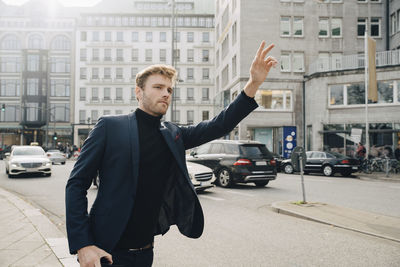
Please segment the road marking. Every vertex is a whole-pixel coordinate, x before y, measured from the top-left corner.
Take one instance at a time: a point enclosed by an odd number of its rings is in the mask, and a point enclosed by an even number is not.
[[[218,201],[222,201],[225,199],[214,197],[202,195],[197,195],[201,198],[204,198]]]
[[[240,192],[235,191],[231,191],[227,190],[224,192],[228,193],[240,195],[249,197],[253,197],[253,195]]]

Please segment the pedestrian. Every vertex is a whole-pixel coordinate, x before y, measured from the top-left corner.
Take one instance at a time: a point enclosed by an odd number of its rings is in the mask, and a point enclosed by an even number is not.
[[[364,145],[360,142],[359,141],[358,146],[356,152],[358,158],[361,162],[365,157],[366,153],[366,149]]]
[[[173,87],[177,74],[173,67],[164,65],[152,65],[137,74],[135,91],[139,107],[130,115],[108,116],[100,118],[83,144],[81,153],[70,175],[66,188],[66,223],[70,253],[77,253],[80,266],[100,266],[100,262],[125,266],[151,266],[153,261],[154,236],[167,233],[171,225],[176,225],[182,234],[191,238],[199,238],[203,233],[204,220],[201,206],[189,177],[185,160],[185,150],[195,147],[228,134],[244,118],[258,106],[254,98],[259,87],[265,80],[272,66],[278,63],[272,56],[265,57],[274,45],[265,48],[264,40],[260,46],[250,68],[250,78],[243,90],[230,105],[212,120],[202,122],[195,126],[182,127],[170,122],[159,122],[166,113],[172,97]],[[88,215],[86,194],[97,171],[100,181],[97,196]]]
[[[398,143],[397,147],[394,152],[394,153],[396,160],[400,161],[400,143]]]

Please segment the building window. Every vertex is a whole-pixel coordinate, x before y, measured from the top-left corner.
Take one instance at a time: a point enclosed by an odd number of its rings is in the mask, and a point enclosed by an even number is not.
[[[0,113],[0,121],[3,122],[16,122],[20,121],[20,110],[19,106],[15,105],[6,105],[5,111],[1,112]]]
[[[20,80],[14,79],[1,79],[0,82],[1,89],[0,90],[0,96],[4,97],[9,96],[20,96]]]
[[[208,43],[210,39],[209,37],[209,35],[210,37],[209,32],[203,32],[202,35],[202,40],[203,42],[207,42]]]
[[[188,49],[187,52],[187,62],[193,62],[194,60],[194,50],[192,49]]]
[[[132,49],[132,61],[138,61],[139,51],[138,49]]]
[[[194,32],[187,32],[187,42],[190,43],[194,42]]]
[[[87,69],[83,67],[81,67],[80,70],[80,79],[86,79],[87,77]]]
[[[118,32],[116,33],[117,35],[117,42],[123,42],[124,40],[124,33],[122,32]]]
[[[296,37],[302,37],[303,35],[304,30],[303,27],[303,20],[305,20],[301,17],[295,17],[293,23],[293,35]]]
[[[202,79],[204,80],[208,80],[210,78],[209,75],[209,68],[203,68],[202,71]]]
[[[394,86],[393,81],[379,81],[377,85],[378,87],[378,103],[393,103],[393,98]]]
[[[135,79],[138,72],[138,68],[137,67],[133,67],[132,69],[131,67],[131,79]]]
[[[104,87],[103,98],[103,99],[107,101],[111,100],[111,88],[106,87],[105,89]]]
[[[81,32],[80,35],[80,40],[85,42],[86,40],[87,42],[87,32]]]
[[[91,119],[92,123],[96,123],[98,119],[98,110],[92,110],[91,113]]]
[[[80,51],[80,61],[86,61],[87,59],[87,50],[83,48],[81,48]]]
[[[53,73],[69,73],[70,71],[70,60],[69,58],[61,57],[52,57],[51,60],[50,67],[50,71]]]
[[[173,92],[173,99],[176,100],[180,100],[180,88],[175,87],[174,91]]]
[[[145,52],[145,61],[147,62],[151,62],[152,60],[152,49],[146,49]]]
[[[135,87],[132,87],[131,90],[131,100],[136,100]]]
[[[205,62],[209,62],[209,51],[208,49],[206,50],[202,50],[202,61]]]
[[[331,56],[331,64],[332,70],[341,69],[342,67],[342,54],[340,53],[332,53]]]
[[[103,114],[104,116],[111,115],[111,111],[109,110],[103,110]]]
[[[107,42],[111,42],[112,40],[112,36],[111,32],[105,32],[105,41]]]
[[[290,90],[258,90],[255,97],[256,102],[265,109],[280,110],[291,110],[292,108],[292,91]]]
[[[53,116],[50,116],[50,121],[52,122],[56,121],[57,122],[68,122],[69,120],[69,104],[52,104],[50,105],[52,110]]]
[[[187,113],[187,124],[193,124],[194,122],[194,111],[192,110],[188,110]]]
[[[166,49],[160,49],[160,62],[166,62]]]
[[[360,84],[355,84],[347,85],[347,103],[348,105],[361,104],[365,104],[365,87],[363,83],[358,83]]]
[[[318,69],[321,71],[328,71],[329,69],[329,53],[323,52],[318,54]]]
[[[180,42],[180,32],[174,32],[174,36],[175,42]]]
[[[26,106],[25,110],[26,112],[26,120],[29,121],[38,121],[39,115],[38,117],[39,109],[39,104],[37,103],[27,103]]]
[[[334,18],[332,19],[331,20],[331,36],[334,37],[341,37],[342,35],[342,29],[341,31],[342,25],[342,19],[340,18]]]
[[[121,101],[123,100],[123,88],[116,88],[116,100]]]
[[[116,50],[116,54],[117,58],[116,56],[117,61],[122,62],[124,57],[123,53],[123,49],[118,49]]]
[[[344,86],[342,85],[333,85],[329,87],[330,95],[329,105],[343,105],[344,103]]]
[[[95,48],[93,48],[92,51],[92,61],[99,61],[99,49]]]
[[[320,18],[319,21],[319,37],[328,37],[329,35],[329,20],[326,18]]]
[[[94,101],[98,101],[99,99],[98,88],[92,88],[92,96],[91,100]]]
[[[30,71],[39,71],[40,58],[39,55],[27,55],[27,70]]]
[[[296,52],[294,53],[293,54],[293,71],[296,72],[304,72],[304,53],[300,52]]]
[[[202,88],[202,100],[204,101],[208,101],[209,99],[209,88]]]
[[[146,32],[146,42],[152,42],[153,38],[153,33],[151,32]]]
[[[13,73],[20,72],[21,70],[21,58],[19,57],[0,57],[0,65],[1,63],[0,70],[2,72],[9,73]]]
[[[280,26],[281,36],[289,36],[291,35],[290,26],[290,17],[281,17],[280,20]]]
[[[84,124],[86,123],[86,110],[79,110],[79,123]]]
[[[236,45],[237,37],[237,23],[236,20],[232,26],[232,47],[235,43]]]
[[[30,96],[39,96],[39,79],[35,78],[31,78],[30,80],[28,77],[27,82],[27,95]]]
[[[209,120],[209,111],[202,111],[202,119],[203,121],[208,120]]]
[[[111,49],[107,48],[105,49],[104,50],[104,61],[110,61],[112,60],[111,55]]]
[[[116,68],[116,79],[123,79],[123,68]]]
[[[132,32],[132,42],[138,42],[139,40],[139,33],[137,32]]]
[[[35,35],[30,36],[28,40],[28,48],[31,49],[43,49],[44,47],[44,43],[43,38],[39,35],[35,34]]]
[[[232,56],[232,78],[236,77],[237,73],[237,69],[236,54],[233,58]]]
[[[397,25],[398,25],[396,17],[396,12],[392,13],[394,14],[391,14],[390,18],[391,24],[390,22],[391,26],[391,31],[390,29],[391,35],[394,35],[397,31]]]
[[[364,36],[367,23],[367,19],[365,18],[358,18],[357,27],[357,35],[358,37],[362,37]]]
[[[194,88],[187,88],[187,100],[194,100]]]
[[[174,110],[173,112],[172,121],[175,123],[179,123],[180,121],[180,110]]]
[[[282,53],[281,56],[280,60],[281,64],[281,72],[289,72],[291,71],[290,60],[290,54],[288,53]]]
[[[71,43],[69,39],[65,36],[59,36],[55,37],[51,44],[51,49],[56,50],[64,50],[64,51],[72,49],[71,48]]]
[[[166,42],[167,41],[166,38],[167,40],[166,33],[167,32],[160,32],[160,42]]]
[[[85,101],[86,99],[86,88],[82,87],[80,89],[80,101]]]
[[[50,83],[51,87],[51,96],[60,97],[69,97],[70,95],[70,80],[68,79],[51,79]]]
[[[116,115],[120,115],[124,113],[123,112],[122,110],[116,110],[115,113]]]
[[[175,62],[179,62],[180,60],[180,49],[174,49],[174,56]]]
[[[19,39],[14,35],[6,35],[1,41],[1,49],[8,50],[17,50],[21,49],[21,43]]]
[[[381,19],[379,18],[371,18],[371,27],[370,25],[371,29],[370,31],[371,33],[371,37],[380,37],[380,23]]]
[[[192,68],[187,68],[187,79],[189,80],[193,80],[194,78],[194,69]]]
[[[92,79],[99,79],[99,69],[97,68],[92,68]]]

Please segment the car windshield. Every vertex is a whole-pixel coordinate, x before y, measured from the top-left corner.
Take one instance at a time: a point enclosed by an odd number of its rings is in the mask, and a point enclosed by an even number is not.
[[[31,147],[27,148],[14,148],[13,153],[14,156],[34,155],[42,155],[44,154],[44,150],[42,148],[36,147]]]
[[[241,145],[240,148],[241,154],[246,157],[261,157],[272,158],[272,155],[266,147],[265,145]]]

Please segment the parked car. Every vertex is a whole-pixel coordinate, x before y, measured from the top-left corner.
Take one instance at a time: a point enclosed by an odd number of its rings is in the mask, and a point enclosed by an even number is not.
[[[51,176],[52,167],[52,163],[47,157],[45,152],[42,147],[34,146],[14,146],[10,154],[5,154],[7,155],[5,163],[6,167],[6,172],[10,178],[17,175],[21,174],[32,173],[37,173],[42,174],[47,176]]]
[[[59,150],[53,149],[52,150],[48,150],[46,153],[47,157],[51,160],[52,164],[59,163],[61,163],[63,166],[66,162],[66,158],[67,159],[65,154]]]
[[[353,173],[358,171],[359,167],[359,160],[345,156],[339,153],[333,152],[312,151],[308,151],[306,154],[307,158],[304,170],[305,173],[321,173],[327,176],[332,176],[336,173],[340,173],[344,176],[349,176]],[[293,166],[290,159],[282,161],[282,168],[285,173],[289,174],[294,172]]]
[[[211,169],[203,165],[191,162],[187,162],[187,167],[189,175],[191,179],[192,183],[195,188],[197,192],[202,191],[206,189],[214,187],[213,183],[215,182],[216,178]]]
[[[276,153],[272,153],[273,157],[276,162],[276,164],[277,172],[281,172],[281,164],[283,160],[284,160],[286,159],[282,156]]]
[[[2,160],[6,158],[6,154],[5,156],[6,153],[10,154],[11,152],[11,146],[8,146],[3,149],[0,149],[0,160]]]
[[[270,180],[276,179],[276,163],[272,155],[264,144],[253,141],[219,140],[214,140],[196,148],[191,152],[190,157],[187,157],[187,161],[201,164],[211,168],[216,176],[216,184],[223,187],[229,187],[236,183],[255,183],[256,186],[262,187],[268,184]]]

